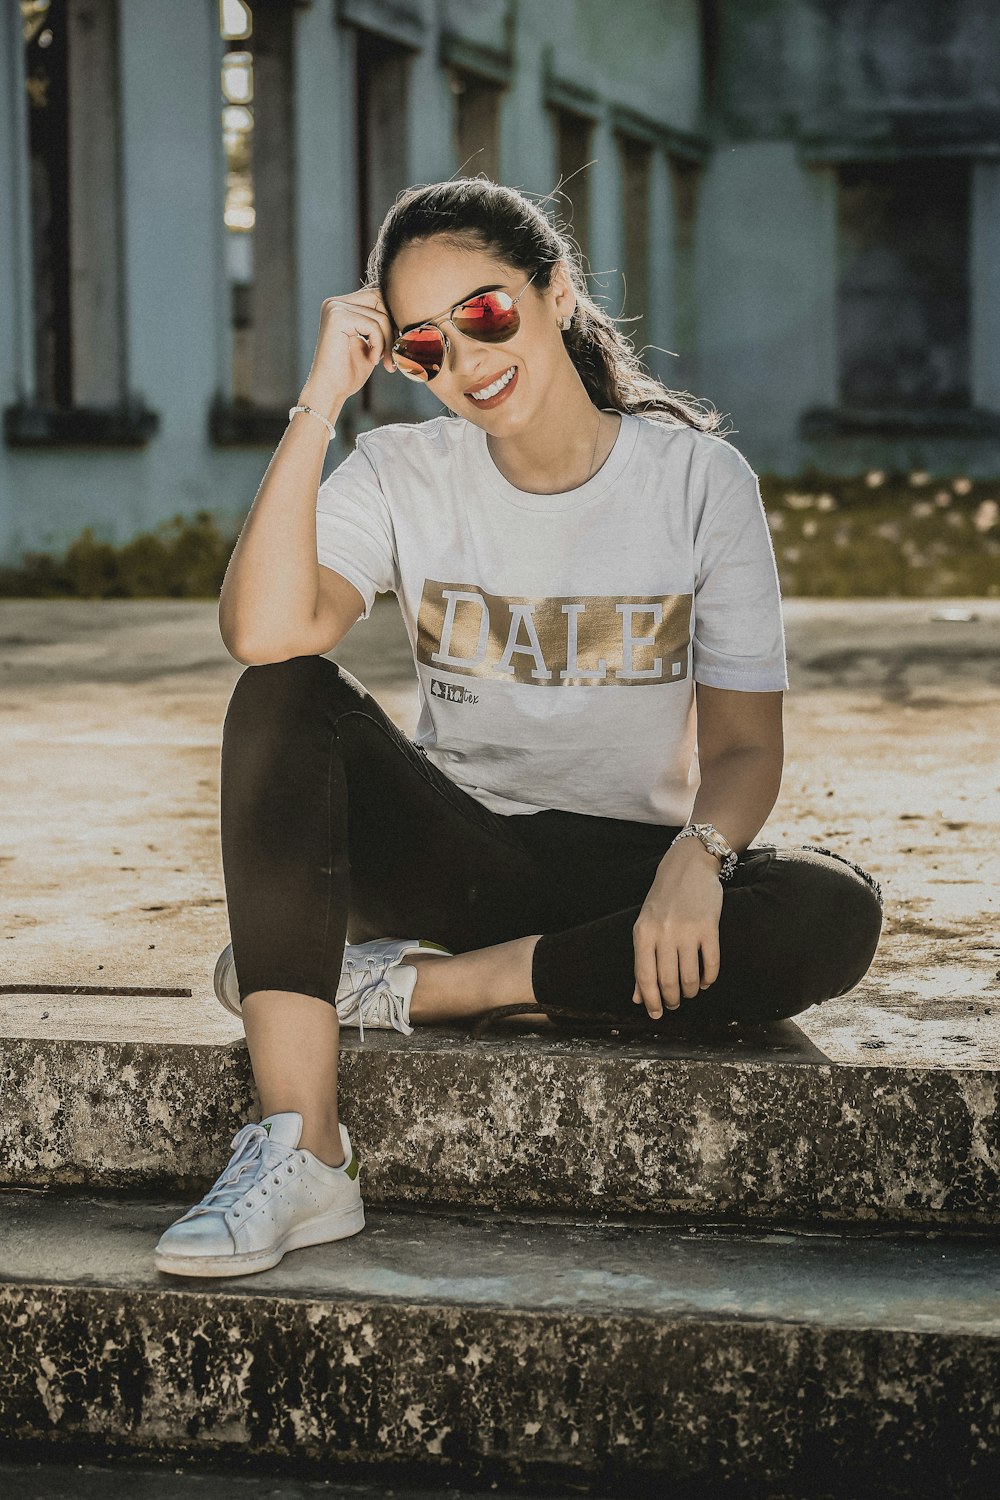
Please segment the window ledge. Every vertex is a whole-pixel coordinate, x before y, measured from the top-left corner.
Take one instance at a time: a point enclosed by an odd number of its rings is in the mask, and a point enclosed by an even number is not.
[[[805,439],[835,437],[877,436],[882,437],[1000,437],[1000,413],[979,408],[926,410],[883,408],[813,407],[803,412],[799,419],[799,436]]]
[[[506,87],[511,83],[513,65],[510,52],[475,43],[446,29],[441,32],[439,43],[440,63],[446,67],[452,67],[459,71],[472,74],[498,86]]]
[[[278,444],[288,424],[288,407],[278,409],[257,405],[248,401],[217,397],[213,401],[209,415],[209,435],[211,443],[218,447],[264,446],[274,449]],[[295,404],[292,397],[288,405]]]
[[[339,25],[352,25],[382,36],[399,45],[419,51],[426,39],[428,27],[419,0],[336,0],[335,13]]]
[[[159,429],[160,416],[135,398],[116,406],[60,408],[31,401],[12,404],[4,409],[4,438],[7,445],[14,448],[72,447],[142,448]]]

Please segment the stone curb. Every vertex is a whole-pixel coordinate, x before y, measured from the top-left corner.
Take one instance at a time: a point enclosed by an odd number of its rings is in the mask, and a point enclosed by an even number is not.
[[[997,1248],[785,1235],[729,1236],[632,1227],[519,1222],[380,1211],[354,1239],[295,1252],[266,1274],[219,1282],[161,1276],[152,1268],[151,1246],[183,1204],[98,1201],[6,1192],[0,1200],[6,1230],[0,1268],[0,1432],[61,1447],[153,1455],[177,1452],[275,1464],[346,1479],[353,1463],[407,1464],[428,1479],[591,1476],[619,1495],[637,1474],[648,1487],[713,1475],[719,1491],[746,1494],[745,1482],[797,1481],[804,1496],[838,1477],[854,1497],[881,1483],[891,1494],[985,1494],[1000,1475],[1000,1305]]]
[[[340,1105],[365,1169],[367,1201],[448,1207],[556,1211],[590,1216],[653,1215],[809,1224],[864,1223],[918,1227],[996,1227],[1000,1202],[1000,1074],[984,1069],[880,1067],[749,1059],[717,1054],[699,1058],[665,1057],[648,1044],[557,1041],[536,1036],[477,1042],[444,1032],[418,1039],[380,1033],[345,1043],[341,1060]],[[258,1118],[247,1046],[41,1040],[0,1038],[0,1097],[21,1103],[0,1116],[0,1185],[201,1193],[222,1169],[232,1135],[248,1118]]]

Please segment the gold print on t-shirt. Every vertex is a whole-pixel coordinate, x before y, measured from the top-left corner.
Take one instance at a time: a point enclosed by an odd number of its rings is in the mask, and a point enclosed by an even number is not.
[[[625,596],[506,597],[485,592],[475,585],[425,580],[419,611],[417,661],[437,670],[518,683],[555,686],[640,685],[684,680],[687,675],[692,595]]]

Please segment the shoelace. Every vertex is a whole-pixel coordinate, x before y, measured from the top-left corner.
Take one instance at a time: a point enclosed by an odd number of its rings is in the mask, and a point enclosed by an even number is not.
[[[364,1042],[364,1021],[367,1014],[370,1023],[379,1022],[384,1026],[386,1022],[409,1036],[415,1029],[404,1021],[404,1003],[392,990],[386,977],[386,970],[372,955],[366,955],[363,965],[368,975],[368,984],[358,987],[357,971],[359,967],[353,959],[345,958],[345,964],[352,987],[352,994],[341,1001],[342,1021],[349,1022],[358,1019],[360,1042]]]
[[[203,1213],[226,1211],[267,1175],[282,1165],[289,1174],[295,1172],[288,1159],[295,1154],[293,1148],[271,1141],[268,1134],[259,1123],[252,1122],[242,1126],[230,1142],[235,1153],[227,1166],[200,1202],[187,1211],[182,1217],[187,1220]],[[280,1185],[281,1176],[274,1176],[275,1185]]]
[[[348,1023],[357,1018],[361,1041],[364,1041],[364,1025],[366,1014],[370,1024],[379,1023],[384,1026],[388,1022],[396,1029],[408,1035],[412,1034],[414,1028],[406,1023],[404,1016],[404,1001],[392,989],[384,975],[368,987],[360,990],[340,1003],[343,1011],[342,1021]]]
[[[364,967],[368,970],[369,983],[374,984],[378,981],[377,961],[369,954],[364,961]],[[357,984],[357,965],[353,959],[346,959],[345,964],[353,989]]]

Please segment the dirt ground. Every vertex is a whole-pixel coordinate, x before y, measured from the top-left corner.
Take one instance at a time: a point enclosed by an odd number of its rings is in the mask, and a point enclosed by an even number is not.
[[[0,1030],[10,1034],[105,1034],[111,1003],[118,1026],[134,1035],[233,1039],[242,1029],[211,997],[213,962],[229,938],[217,823],[221,732],[229,695],[243,668],[224,650],[213,601],[0,601],[0,780],[3,919],[0,937]],[[791,690],[785,696],[786,769],[779,799],[757,842],[822,844],[858,862],[880,880],[887,905],[883,939],[870,973],[852,994],[797,1017],[807,1038],[831,1058],[876,1063],[918,1058],[927,1065],[989,1067],[1000,1061],[1000,940],[995,921],[1000,862],[1000,600],[826,601],[791,599],[784,601]],[[333,655],[368,686],[407,732],[416,721],[410,650],[394,601],[384,599]],[[51,993],[52,986],[103,987],[127,992],[99,1003]]]

